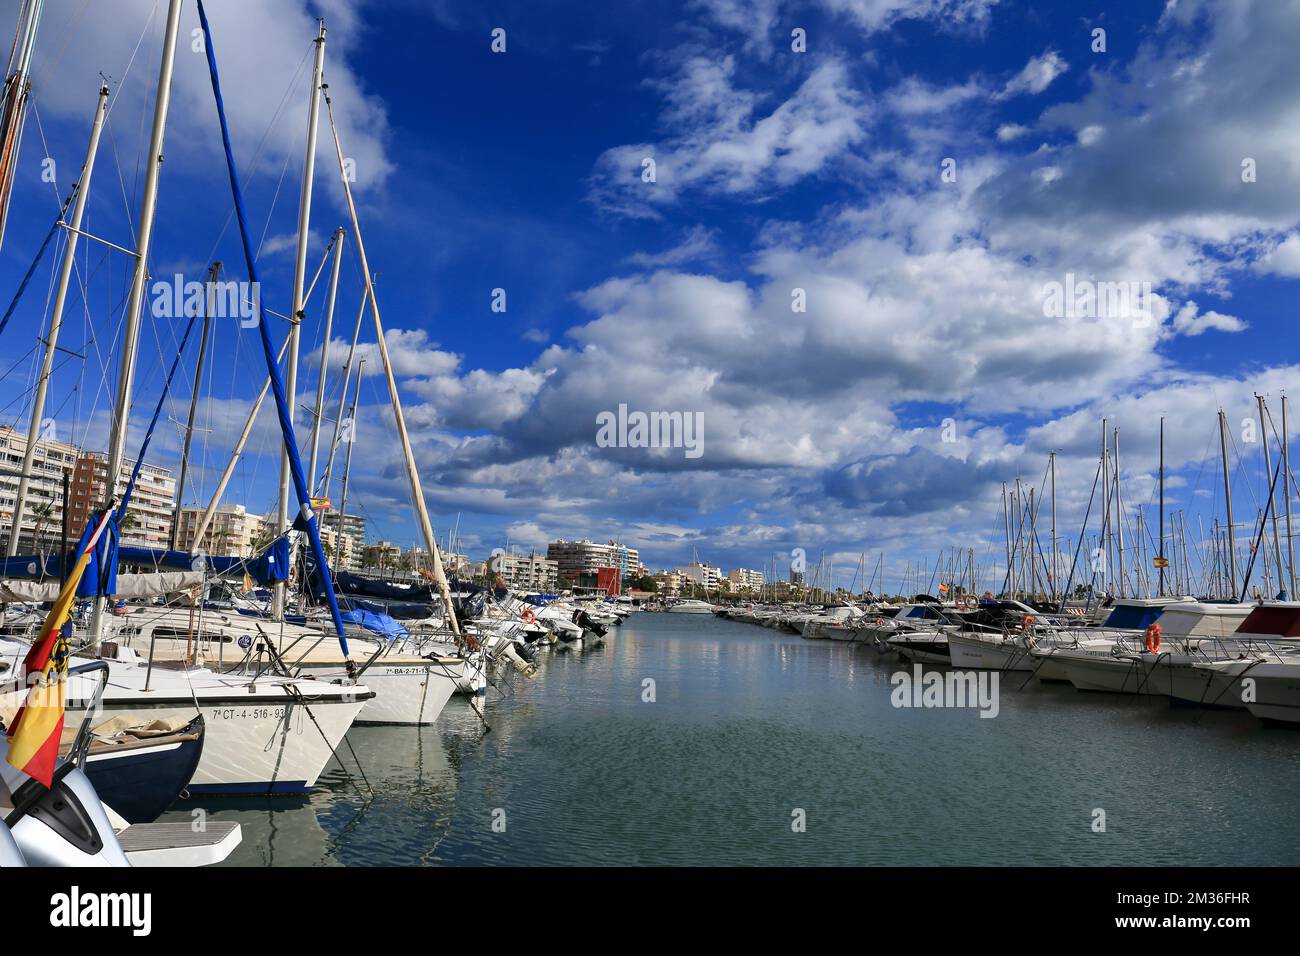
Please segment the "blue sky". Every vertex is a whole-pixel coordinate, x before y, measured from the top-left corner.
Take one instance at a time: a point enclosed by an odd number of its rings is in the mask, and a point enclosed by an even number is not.
[[[356,161],[361,221],[436,527],[458,526],[472,554],[511,542],[527,549],[558,535],[624,539],[657,568],[699,556],[724,566],[761,566],[796,547],[833,557],[846,584],[860,552],[883,552],[892,575],[950,545],[972,547],[995,575],[1002,480],[1040,481],[1049,450],[1057,449],[1062,535],[1077,536],[1105,416],[1121,428],[1128,522],[1152,495],[1157,419],[1168,415],[1169,504],[1211,520],[1222,511],[1214,463],[1217,407],[1224,405],[1244,456],[1234,467],[1239,519],[1263,497],[1259,446],[1242,442],[1257,390],[1276,403],[1296,375],[1289,347],[1291,299],[1300,267],[1297,79],[1287,47],[1300,15],[1283,4],[1224,2],[1020,5],[994,0],[854,0],[587,4],[296,3],[215,2],[210,13],[263,272],[268,307],[287,313],[314,15],[328,20],[327,69],[345,152]],[[34,69],[34,95],[0,267],[0,288],[14,289],[57,208],[40,160],[53,156],[64,191],[80,161],[100,70],[113,78],[115,101],[90,201],[89,230],[129,245],[165,4],[49,0]],[[186,4],[151,271],[197,278],[214,255],[242,278],[205,66],[187,44],[198,15]],[[63,363],[51,392],[63,430],[99,448],[117,357],[111,350],[128,274],[120,254],[82,248],[88,307],[74,294],[63,344],[90,357]],[[373,349],[369,349],[353,496],[378,533],[409,546],[416,538]],[[228,324],[217,332],[191,499],[206,498],[260,383],[255,337]],[[1066,275],[1152,284],[1153,320],[1044,318],[1041,289]],[[595,446],[595,415],[618,406],[702,414],[706,453]],[[12,370],[0,384],[3,421],[24,427],[35,339],[44,320],[53,256],[44,263],[5,337]],[[266,413],[229,497],[262,512],[274,503],[276,434]],[[322,127],[309,272],[345,215],[327,127]],[[147,318],[135,418],[148,418],[179,328]],[[360,297],[350,235],[333,334],[337,363]],[[304,327],[300,403],[313,395],[322,308],[315,299]],[[180,437],[165,424],[155,458],[174,462]],[[168,413],[183,420],[190,388],[178,385]],[[491,52],[491,30],[506,30],[506,53]],[[657,182],[641,181],[643,158],[656,160]],[[808,311],[791,312],[792,289],[804,289]],[[490,311],[495,288],[506,289],[507,312]],[[1241,182],[1243,158],[1256,160],[1257,180]],[[790,49],[793,29],[805,31],[806,53]],[[940,178],[944,159],[955,161],[956,182]]]

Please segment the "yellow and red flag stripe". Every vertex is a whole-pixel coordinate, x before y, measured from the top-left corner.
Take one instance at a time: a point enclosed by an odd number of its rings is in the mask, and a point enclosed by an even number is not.
[[[64,722],[64,681],[67,673],[69,650],[68,636],[64,626],[68,624],[77,589],[99,539],[110,521],[113,512],[111,508],[106,510],[98,526],[90,537],[43,624],[39,637],[33,643],[24,661],[24,672],[30,685],[26,699],[9,728],[6,762],[42,783],[51,788]]]

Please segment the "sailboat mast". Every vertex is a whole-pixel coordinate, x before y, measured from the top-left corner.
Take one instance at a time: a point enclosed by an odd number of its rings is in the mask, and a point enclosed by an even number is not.
[[[1161,597],[1165,596],[1165,537],[1164,533],[1165,521],[1165,473],[1164,416],[1161,416],[1159,426],[1159,540],[1157,559],[1160,564],[1158,569],[1159,573],[1158,592]]]
[[[1114,472],[1116,507],[1117,546],[1116,551],[1118,563],[1117,569],[1118,577],[1118,592],[1120,597],[1127,597],[1124,561],[1124,521],[1122,504],[1119,430],[1117,426],[1113,431],[1113,439],[1115,463]]]
[[[1229,571],[1229,580],[1232,595],[1237,595],[1237,577],[1235,543],[1235,530],[1233,521],[1232,502],[1227,446],[1227,435],[1226,414],[1221,408],[1218,413],[1223,474],[1225,487],[1225,496],[1228,544],[1227,563]]]
[[[1289,466],[1289,446],[1287,412],[1287,397],[1283,395],[1281,401],[1282,415],[1282,446],[1283,488],[1285,507],[1285,519],[1287,546],[1288,583],[1288,599],[1295,600],[1296,586],[1292,529],[1292,508],[1291,501],[1292,493],[1291,474]]]
[[[40,372],[33,401],[31,419],[13,514],[7,554],[13,557],[17,552],[38,438],[42,431],[47,393],[60,334],[82,221],[88,195],[99,142],[107,107],[108,87],[101,84],[86,154],[79,180],[56,293]],[[65,510],[69,504],[65,501],[62,506]]]
[[[347,451],[345,457],[345,465],[341,483],[340,502],[333,562],[338,563],[344,531],[346,513],[347,497],[353,446],[356,438],[356,415],[360,389],[361,378],[365,362],[364,357],[358,364],[356,378],[356,386],[354,391],[350,414],[352,425],[347,438]]]
[[[1051,482],[1051,546],[1052,550],[1051,573],[1051,599],[1054,604],[1057,599],[1058,566],[1057,553],[1058,549],[1057,545],[1056,472],[1055,466],[1056,454],[1053,449],[1049,458]]]
[[[297,240],[292,291],[292,311],[288,336],[289,344],[284,380],[289,425],[293,424],[297,393],[296,386],[301,324],[303,320],[305,277],[318,125],[320,92],[323,81],[323,66],[325,47],[325,21],[319,20],[315,47],[313,76],[310,94],[306,148],[300,194]],[[288,448],[282,450],[277,525],[277,535],[285,535],[289,528],[290,486],[293,479]],[[283,620],[287,582],[276,581],[273,593],[273,620]]]
[[[9,63],[9,71],[4,83],[2,110],[0,117],[0,244],[3,243],[16,167],[26,116],[27,102],[30,90],[30,70],[36,37],[44,0],[25,0],[19,14],[18,27]]]
[[[1002,482],[1002,501],[1004,513],[1004,529],[1006,545],[1007,577],[1007,590],[1011,592],[1011,577],[1012,573],[1011,568],[1011,549],[1010,516],[1008,505],[1008,495],[1006,482]]]
[[[1278,520],[1273,488],[1275,482],[1270,482],[1268,508],[1271,518],[1274,549],[1274,565],[1277,570],[1279,590],[1282,586],[1282,566]],[[1256,397],[1260,422],[1260,431],[1263,448],[1265,468],[1265,480],[1269,481],[1273,473],[1269,444],[1266,407],[1263,396],[1257,393]]]
[[[375,295],[364,245],[360,232],[355,203],[353,199],[341,145],[333,118],[330,97],[326,94],[325,99],[335,145],[339,170],[363,274],[366,279],[366,292],[375,326],[378,350],[383,364],[397,431],[410,483],[414,505],[425,543],[430,555],[434,579],[442,597],[449,627],[459,640],[460,632],[438,546],[431,526],[420,478],[410,441]]]
[[[310,446],[310,465],[308,473],[309,485],[315,487],[319,442],[329,358],[330,339],[332,332],[332,322],[336,300],[345,231],[342,227],[337,227],[331,241],[333,248],[333,261],[326,310],[319,363],[319,371]]]
[[[169,0],[150,141],[142,193],[135,263],[125,316],[118,387],[112,420],[104,495],[104,507],[110,506],[115,498],[124,458],[143,312],[142,307],[148,273],[148,261],[153,233],[167,117],[170,105],[171,87],[182,0]],[[96,647],[102,634],[105,597],[101,595],[95,598],[90,645]]]
[[[350,378],[368,293],[364,291],[355,323],[347,358],[342,369],[343,387],[341,391],[334,423],[333,434],[323,473],[322,487],[324,494],[328,495],[332,478],[332,474],[348,392],[348,385]]]
[[[221,262],[216,262],[210,267],[206,286],[205,305],[199,350],[186,424],[171,532],[169,538],[169,549],[176,549],[185,491],[188,468],[198,397],[200,393],[212,317],[214,310],[215,282],[221,266]]]

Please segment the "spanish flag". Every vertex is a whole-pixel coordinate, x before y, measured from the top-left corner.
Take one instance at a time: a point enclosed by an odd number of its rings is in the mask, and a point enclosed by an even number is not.
[[[67,674],[71,628],[70,615],[78,586],[101,535],[111,519],[113,512],[111,508],[106,511],[85,546],[53,606],[48,613],[38,637],[24,659],[24,672],[30,685],[26,699],[9,728],[6,762],[51,788],[64,721],[64,681]]]

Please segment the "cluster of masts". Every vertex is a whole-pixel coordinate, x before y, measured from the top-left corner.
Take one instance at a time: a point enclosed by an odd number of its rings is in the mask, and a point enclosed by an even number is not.
[[[316,37],[305,154],[299,204],[297,240],[288,335],[279,355],[286,362],[283,386],[273,372],[277,361],[259,314],[258,321],[269,375],[193,539],[200,543],[236,466],[268,390],[273,394],[281,420],[288,423],[282,454],[277,528],[286,535],[300,511],[310,512],[315,491],[330,333],[345,231],[341,226],[333,234],[325,257],[333,256],[311,441],[310,472],[305,472],[290,453],[298,368],[300,328],[310,291],[305,284],[320,105],[323,99],[333,136],[342,187],[365,287],[345,371],[345,381],[323,477],[328,490],[357,339],[367,305],[372,315],[417,519],[452,629],[458,631],[438,547],[428,515],[396,385],[327,85],[323,78],[326,30],[321,20]],[[107,466],[105,507],[113,507],[126,457],[127,426],[132,406],[145,295],[182,1],[169,2],[134,248],[126,248],[81,230],[100,137],[109,105],[109,88],[101,83],[84,162],[72,192],[51,232],[61,227],[67,235],[41,370],[34,391],[30,437],[40,431],[79,238],[99,242],[132,257],[132,277],[126,309],[116,396],[112,412]],[[0,112],[0,231],[8,201],[30,81],[28,68],[43,0],[24,0]],[[197,396],[212,315],[212,292],[221,263],[210,267],[199,363],[185,432],[177,506],[183,500]],[[243,220],[242,197],[233,165],[209,40],[208,51],[237,210],[252,282],[257,280]],[[20,529],[38,442],[28,441],[12,526]],[[91,643],[100,636],[106,598],[96,597]],[[274,616],[281,620],[285,605],[285,585],[275,586]],[[346,467],[339,512],[341,532],[347,496]],[[7,545],[13,555],[19,539],[15,532]],[[319,541],[313,522],[309,522],[313,548]],[[200,17],[207,32],[207,19],[200,3]],[[356,388],[358,392],[361,368],[357,367]]]
[[[1268,495],[1250,524],[1239,524],[1234,515],[1231,484],[1230,439],[1226,414],[1221,408],[1217,413],[1226,521],[1215,517],[1208,528],[1199,514],[1192,530],[1185,511],[1165,509],[1164,417],[1160,419],[1157,525],[1152,529],[1144,508],[1139,505],[1130,522],[1123,493],[1119,430],[1103,418],[1100,456],[1080,534],[1071,549],[1069,540],[1058,534],[1056,503],[1056,452],[1050,453],[1044,480],[1050,496],[1050,512],[1041,516],[1041,492],[1018,479],[1002,486],[1006,571],[1001,591],[1006,595],[1062,602],[1080,592],[1128,597],[1198,594],[1211,598],[1243,601],[1252,596],[1285,599],[1296,594],[1291,496],[1297,485],[1290,469],[1286,397],[1282,396],[1280,429],[1276,428],[1265,397],[1255,394]],[[1045,542],[1038,531],[1044,519],[1051,525]],[[1247,550],[1243,553],[1237,535],[1247,531]],[[1252,591],[1250,582],[1257,577],[1263,582]],[[1276,443],[1280,455],[1274,460],[1271,443]]]

